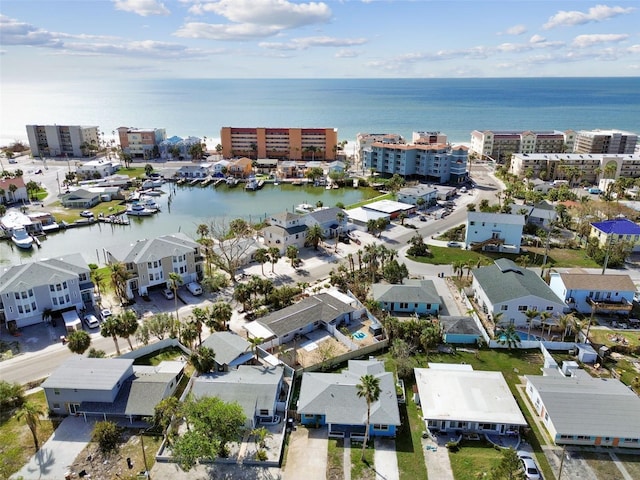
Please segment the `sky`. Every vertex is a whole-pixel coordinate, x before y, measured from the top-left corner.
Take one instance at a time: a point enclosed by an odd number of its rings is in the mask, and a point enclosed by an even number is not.
[[[579,0],[492,1],[466,0],[427,1],[337,0],[330,1],[274,0],[3,0],[0,6],[0,83],[132,78],[358,78],[539,77],[640,76],[640,1],[587,2]]]

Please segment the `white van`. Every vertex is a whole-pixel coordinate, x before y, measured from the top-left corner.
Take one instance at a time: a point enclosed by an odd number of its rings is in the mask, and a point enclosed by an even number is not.
[[[196,282],[191,282],[186,285],[186,287],[192,295],[200,295],[204,292],[203,291],[200,285]]]

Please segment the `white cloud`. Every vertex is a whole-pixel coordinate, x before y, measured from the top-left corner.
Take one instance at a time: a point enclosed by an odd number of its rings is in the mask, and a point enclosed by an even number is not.
[[[361,55],[361,52],[351,49],[340,49],[335,53],[335,57],[338,58],[353,58],[357,57]]]
[[[588,12],[572,11],[560,11],[551,17],[546,24],[542,28],[549,29],[565,26],[573,26],[600,22],[616,16],[630,14],[636,9],[632,7],[625,8],[617,6],[611,7],[604,5],[598,5],[589,9]]]
[[[170,12],[163,3],[156,0],[114,0],[115,8],[119,10],[137,14],[141,16],[160,15],[169,15]]]
[[[624,34],[592,34],[588,35],[579,35],[573,39],[572,46],[580,48],[589,47],[595,45],[606,43],[617,43],[628,39],[630,35]]]
[[[276,27],[269,27],[253,24],[211,24],[200,22],[191,22],[184,25],[174,33],[175,36],[187,38],[193,38],[217,40],[247,40],[272,36],[277,34],[281,31]]]
[[[536,44],[545,42],[546,40],[545,38],[539,35],[535,34],[529,39],[529,43],[533,43]]]
[[[29,24],[8,17],[4,15],[0,15],[0,43],[3,45],[20,45],[41,46],[53,48],[61,47],[63,43],[55,33],[46,31]]]
[[[629,47],[627,50],[630,53],[639,53],[640,55],[640,44],[636,44]]]
[[[507,29],[504,33],[510,35],[521,35],[527,32],[527,29],[525,25],[519,24],[520,25],[515,25]]]
[[[365,44],[367,40],[363,38],[355,39],[345,39],[330,37],[305,37],[293,39],[288,42],[263,42],[259,44],[260,47],[268,49],[279,50],[305,50],[314,47],[347,47]]]

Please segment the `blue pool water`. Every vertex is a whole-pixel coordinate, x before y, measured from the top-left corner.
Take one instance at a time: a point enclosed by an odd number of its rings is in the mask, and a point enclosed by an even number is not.
[[[352,336],[354,339],[361,340],[365,338],[366,336],[367,335],[363,332],[357,332],[352,335]]]
[[[530,341],[540,340],[540,337],[531,334],[527,334],[526,332],[517,331],[518,336],[519,336],[521,341],[532,340]],[[499,338],[500,341],[504,341],[506,337],[502,334]]]

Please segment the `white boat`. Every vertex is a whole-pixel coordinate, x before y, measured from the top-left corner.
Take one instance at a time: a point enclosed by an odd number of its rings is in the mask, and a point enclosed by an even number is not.
[[[148,209],[152,210],[156,212],[160,211],[160,206],[156,203],[154,199],[150,197],[142,196],[140,199],[139,204]]]
[[[129,216],[148,216],[153,215],[156,211],[146,207],[141,203],[133,203],[127,208],[126,213]]]
[[[13,228],[13,233],[11,239],[16,246],[23,249],[28,249],[32,248],[33,242],[33,238],[29,235],[24,227]]]
[[[245,186],[245,190],[247,190],[254,191],[258,189],[258,182],[254,177],[247,182]]]
[[[226,179],[226,183],[228,187],[234,187],[238,185],[239,181],[237,178],[231,177],[227,177]]]
[[[151,189],[153,188],[162,186],[164,182],[164,180],[160,179],[147,179],[149,180],[145,180],[142,184],[142,188],[147,189]]]

